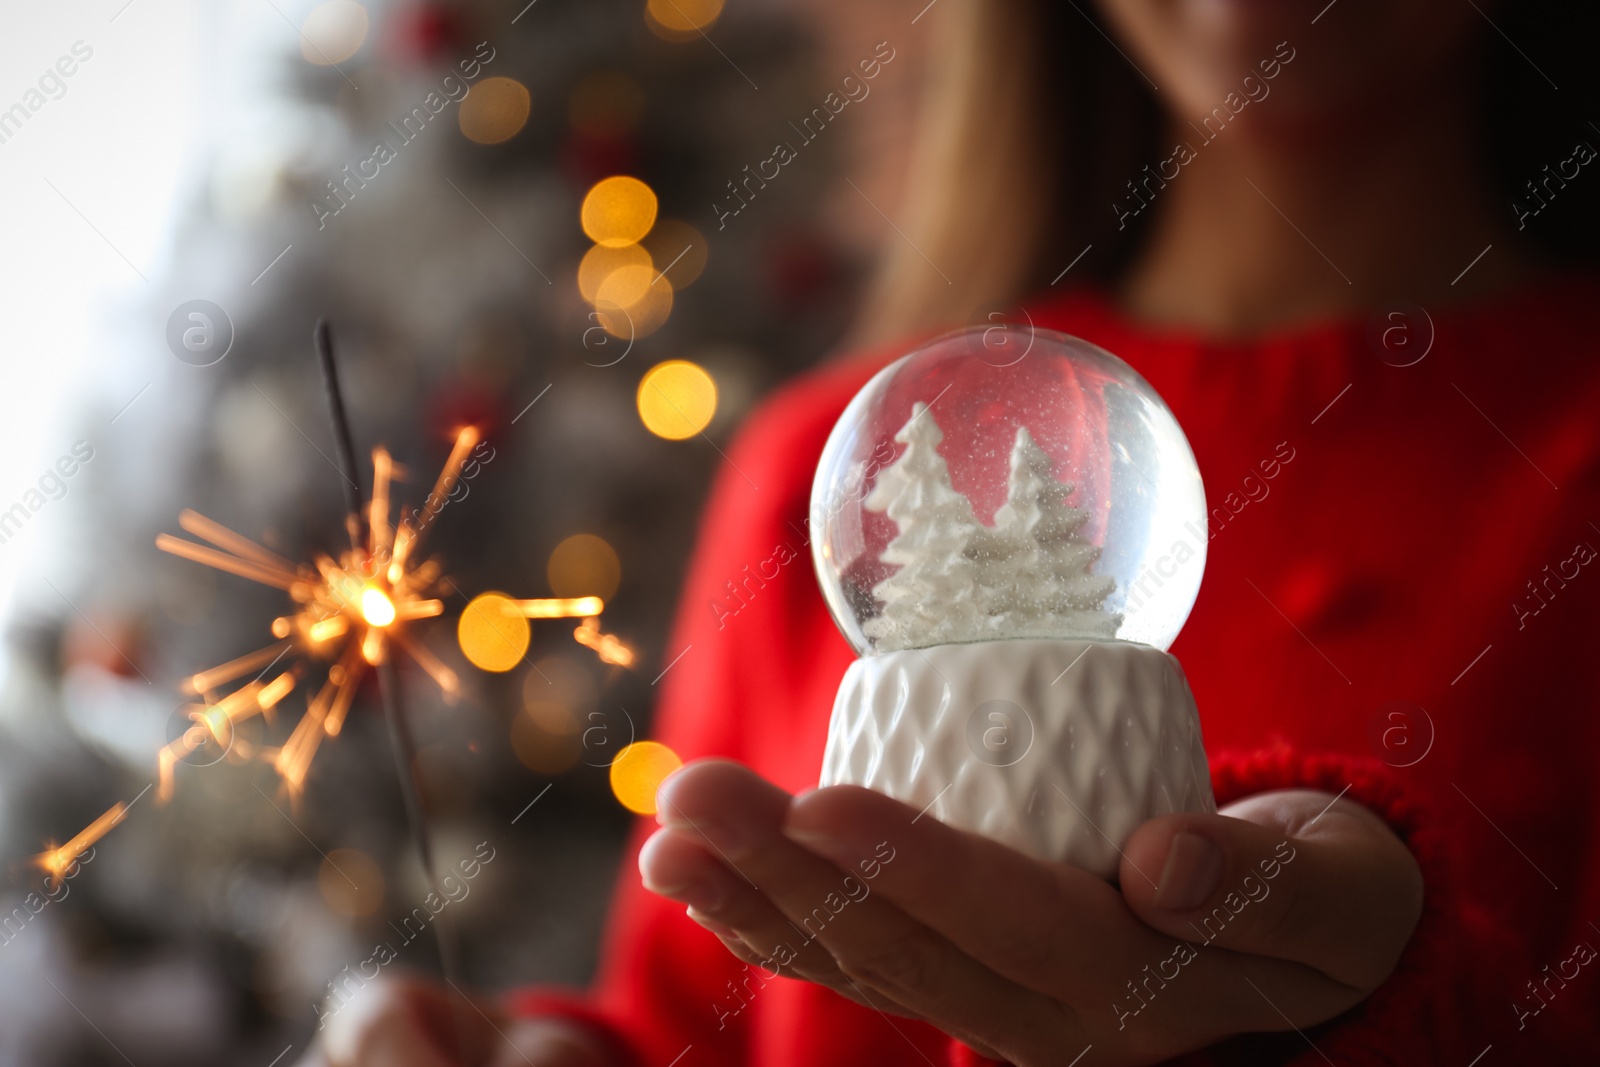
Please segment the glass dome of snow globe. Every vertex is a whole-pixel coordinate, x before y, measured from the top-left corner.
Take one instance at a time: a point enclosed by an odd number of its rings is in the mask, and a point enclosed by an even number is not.
[[[933,340],[881,371],[853,400],[830,435],[819,464],[810,505],[813,558],[827,603],[844,635],[861,655],[973,642],[1036,638],[1136,642],[1166,651],[1184,623],[1200,586],[1207,544],[1204,490],[1195,459],[1181,428],[1161,398],[1141,376],[1116,356],[1081,339],[1024,325],[994,325],[955,332]]]

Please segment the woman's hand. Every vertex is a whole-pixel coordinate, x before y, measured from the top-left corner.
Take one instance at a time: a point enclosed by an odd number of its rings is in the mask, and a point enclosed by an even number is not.
[[[646,886],[677,901],[746,963],[819,983],[874,1009],[926,1020],[985,1054],[1025,1067],[1065,1065],[1093,1044],[1096,1063],[1149,1064],[1245,1031],[1303,1030],[1359,1003],[1390,974],[1420,915],[1423,885],[1413,856],[1380,819],[1356,804],[1309,790],[1263,794],[1233,805],[1222,815],[1175,815],[1149,821],[1125,844],[1118,888],[1074,867],[1037,861],[986,838],[951,828],[892,799],[858,787],[832,787],[793,797],[735,763],[706,760],[679,771],[660,790],[660,829],[640,853]]]
[[[469,998],[418,977],[386,978],[365,986],[337,1010],[326,1015],[322,1034],[300,1067],[523,1067],[530,1063],[543,1067],[608,1067],[603,1053],[581,1029],[555,1019],[511,1019],[495,1005]]]

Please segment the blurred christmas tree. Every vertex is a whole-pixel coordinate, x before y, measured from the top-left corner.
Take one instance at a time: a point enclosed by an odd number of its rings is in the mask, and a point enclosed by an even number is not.
[[[837,141],[820,140],[775,179],[742,187],[753,208],[727,218],[717,206],[832,87],[804,27],[772,7],[722,11],[718,0],[556,0],[402,4],[331,2],[282,8],[298,32],[277,34],[276,90],[227,117],[158,301],[138,320],[129,350],[150,388],[88,470],[93,491],[77,575],[59,591],[74,610],[12,623],[13,667],[4,700],[5,849],[19,893],[38,878],[22,862],[49,832],[64,837],[153,780],[155,751],[187,726],[178,679],[263,644],[283,595],[156,553],[152,540],[190,506],[296,560],[343,538],[340,481],[308,338],[319,315],[338,326],[358,451],[383,443],[411,478],[395,495],[419,506],[457,426],[478,425],[487,445],[434,524],[432,542],[459,593],[422,639],[464,678],[464,699],[446,707],[422,684],[410,690],[437,850],[446,865],[487,841],[496,856],[456,908],[470,980],[482,985],[586,978],[625,820],[606,790],[604,768],[620,745],[648,731],[654,680],[676,655],[665,636],[698,508],[730,431],[761,391],[827,351],[845,325],[860,268],[818,236],[821,190],[837,173]],[[98,1064],[150,1056],[168,1064],[269,1061],[289,1043],[303,1050],[329,979],[369,958],[423,899],[374,693],[363,689],[342,735],[326,742],[294,809],[268,766],[235,748],[179,767],[176,799],[161,809],[143,795],[60,901],[33,917],[0,954],[0,1062]],[[534,623],[530,652],[503,674],[475,669],[458,650],[453,620],[472,596],[496,588],[516,597],[601,595],[605,628],[635,650],[631,670],[606,664],[575,638],[573,620]],[[194,299],[212,302],[225,317],[180,317],[172,352],[164,338],[168,316]],[[431,943],[404,946],[397,966],[431,966]],[[265,724],[248,745],[275,743]]]

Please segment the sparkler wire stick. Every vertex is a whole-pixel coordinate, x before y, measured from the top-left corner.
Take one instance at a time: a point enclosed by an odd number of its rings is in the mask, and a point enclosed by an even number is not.
[[[360,550],[359,527],[363,506],[359,475],[351,432],[340,386],[330,327],[326,319],[319,318],[314,328],[314,342],[326,390],[341,472],[345,483],[343,487],[346,503],[346,525],[353,549]]]
[[[416,746],[403,705],[399,680],[391,655],[385,654],[376,666],[380,693],[391,738],[407,819],[418,858],[430,891],[440,892],[416,771]],[[314,330],[314,342],[324,380],[344,480],[347,511],[346,523],[353,546],[360,550],[359,526],[364,506],[347,412],[342,397],[330,328],[325,319],[319,319]],[[433,923],[442,976],[453,988],[460,988],[459,953],[452,919],[440,911]],[[375,565],[386,566],[388,561],[373,561]]]

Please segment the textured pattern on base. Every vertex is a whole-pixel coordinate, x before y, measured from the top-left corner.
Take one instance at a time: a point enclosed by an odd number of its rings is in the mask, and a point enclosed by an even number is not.
[[[942,646],[867,656],[848,669],[835,701],[820,785],[857,784],[882,792],[950,824],[980,833],[1041,859],[1067,862],[1112,880],[1118,871],[1121,846],[1142,822],[1161,814],[1216,811],[1195,705],[1177,659],[1149,646],[1116,641],[1014,640]]]

